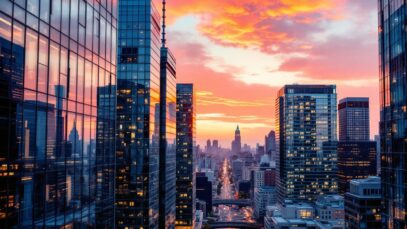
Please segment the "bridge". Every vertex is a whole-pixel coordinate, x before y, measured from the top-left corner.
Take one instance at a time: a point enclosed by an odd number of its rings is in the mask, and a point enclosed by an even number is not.
[[[213,199],[212,204],[213,206],[224,205],[235,205],[241,207],[247,206],[251,206],[252,205],[252,201],[248,199],[217,199]]]
[[[256,229],[261,228],[261,225],[255,223],[243,222],[208,222],[207,224],[211,229],[220,228],[231,228],[248,229]]]

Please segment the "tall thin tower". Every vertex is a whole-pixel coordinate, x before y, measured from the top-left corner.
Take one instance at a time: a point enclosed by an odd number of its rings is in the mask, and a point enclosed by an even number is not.
[[[176,61],[169,48],[166,47],[166,2],[163,0],[162,5],[162,43],[160,61],[160,145],[160,151],[159,186],[159,228],[175,228],[176,199],[176,148],[175,144],[176,132]]]

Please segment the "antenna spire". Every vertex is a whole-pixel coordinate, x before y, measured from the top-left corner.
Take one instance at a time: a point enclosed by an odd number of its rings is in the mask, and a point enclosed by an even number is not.
[[[162,47],[166,47],[166,36],[165,38],[166,34],[166,0],[163,0],[162,3],[163,4],[162,11]]]

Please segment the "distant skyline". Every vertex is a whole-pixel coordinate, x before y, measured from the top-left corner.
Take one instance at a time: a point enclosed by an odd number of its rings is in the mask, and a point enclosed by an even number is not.
[[[377,1],[367,0],[315,0],[311,6],[307,0],[248,0],[244,1],[234,0],[219,1],[215,0],[173,0],[167,3],[169,24],[168,31],[169,43],[177,58],[177,78],[179,82],[193,82],[197,89],[197,141],[201,146],[205,145],[207,139],[218,139],[223,147],[230,147],[237,123],[241,128],[242,144],[247,143],[253,146],[258,142],[263,143],[264,137],[274,126],[274,107],[277,90],[286,84],[298,83],[305,84],[336,84],[338,88],[338,98],[361,96],[369,97],[371,102],[371,139],[378,131],[379,112],[377,14]]]

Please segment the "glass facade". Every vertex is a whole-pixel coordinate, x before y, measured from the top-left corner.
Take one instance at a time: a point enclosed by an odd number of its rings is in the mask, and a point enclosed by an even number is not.
[[[160,113],[161,117],[160,122],[160,200],[160,221],[159,219],[160,228],[175,228],[176,196],[176,119],[176,62],[174,57],[168,48],[162,47],[161,52],[161,109]]]
[[[406,50],[406,42],[407,36],[405,26],[407,10],[405,1],[397,0],[378,0],[379,32],[379,48],[380,100],[381,111],[380,116],[381,154],[381,169],[382,185],[385,209],[384,214],[388,228],[407,228],[407,223],[406,195],[407,173],[407,102],[406,69],[407,71]]]
[[[368,177],[377,175],[376,162],[376,142],[372,141],[363,141],[359,142],[353,141],[339,141],[337,150],[338,158],[338,185],[340,194],[344,194],[344,193],[349,191],[349,184],[352,179],[364,179]]]
[[[369,98],[346,98],[341,100],[340,101],[338,106],[339,122],[339,141],[370,141],[370,131],[369,108]]]
[[[336,86],[330,85],[288,85],[280,90],[276,102],[276,135],[279,151],[276,164],[277,170],[278,201],[283,204],[284,200],[303,201],[315,201],[318,195],[336,193],[338,188],[337,177],[337,133],[336,129],[337,111],[337,103]]]
[[[117,124],[118,129],[116,150],[116,228],[159,228],[159,158],[160,104],[160,50],[161,46],[160,35],[160,14],[151,0],[120,0],[119,4],[118,35],[118,79]]]
[[[190,229],[194,228],[195,208],[195,201],[196,193],[195,189],[196,177],[195,171],[196,167],[195,142],[195,109],[195,99],[194,88],[192,84],[177,84],[176,94],[177,98],[176,123],[176,185],[176,228],[185,229],[190,228]]]
[[[2,0],[0,12],[0,159],[0,228],[83,228],[87,227],[112,228],[114,223],[115,114],[116,86],[116,20],[117,8],[116,1],[54,0],[18,0],[14,1]]]

